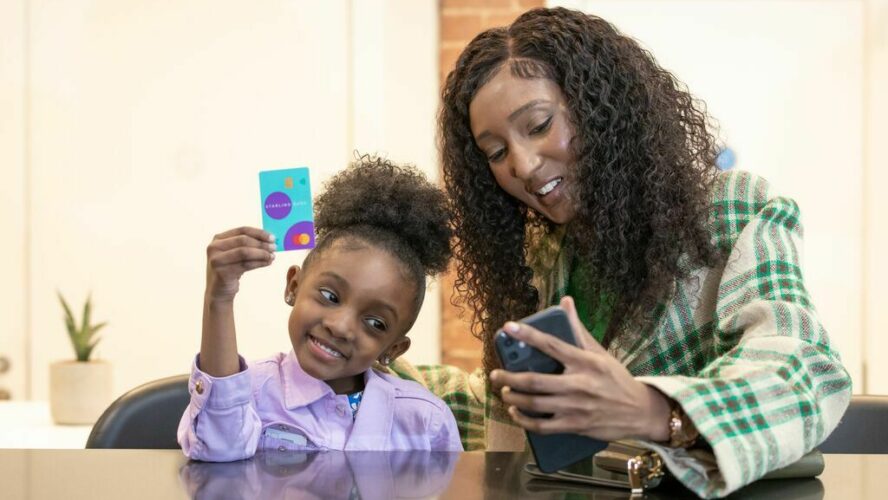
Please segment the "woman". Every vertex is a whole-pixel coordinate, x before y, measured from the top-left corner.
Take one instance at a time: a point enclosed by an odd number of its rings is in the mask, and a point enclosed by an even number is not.
[[[450,404],[459,422],[465,449],[524,449],[523,430],[578,433],[606,440],[637,438],[660,453],[675,476],[700,496],[722,496],[800,457],[828,436],[847,406],[852,384],[816,315],[803,283],[799,257],[802,232],[797,204],[773,193],[765,180],[742,172],[719,173],[715,166],[716,141],[707,129],[704,108],[638,44],[598,17],[558,8],[528,11],[507,28],[491,29],[477,36],[465,49],[446,81],[440,123],[445,182],[453,206],[458,255],[457,288],[473,316],[474,332],[484,344],[484,371],[470,376],[447,367],[414,368],[402,363],[395,370],[421,380]],[[500,327],[560,360],[566,367],[564,375],[514,374],[498,369],[491,338]],[[558,302],[568,309],[580,347],[573,347],[513,321]],[[517,410],[554,414],[550,419],[531,418]]]

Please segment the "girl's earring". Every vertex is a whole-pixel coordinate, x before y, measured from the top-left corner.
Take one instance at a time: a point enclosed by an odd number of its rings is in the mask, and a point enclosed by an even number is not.
[[[382,359],[381,363],[385,366],[389,365],[390,361],[390,358],[386,356]]]
[[[294,296],[292,292],[288,292],[285,296],[285,301],[288,305],[293,306],[294,304]]]

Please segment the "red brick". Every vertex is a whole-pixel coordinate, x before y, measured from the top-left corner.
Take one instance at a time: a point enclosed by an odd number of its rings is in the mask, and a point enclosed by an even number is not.
[[[485,24],[489,27],[504,27],[509,25],[520,15],[520,11],[515,13],[505,14],[492,14],[486,17]]]
[[[529,10],[533,8],[540,7],[544,6],[544,0],[515,0],[515,5],[519,10],[524,11]]]
[[[508,8],[512,7],[513,0],[440,0],[440,9],[461,8]]]
[[[459,48],[451,48],[441,49],[439,58],[440,69],[445,75],[451,71],[455,67],[455,63],[464,48],[461,47]]]
[[[442,15],[440,19],[441,24],[440,31],[440,36],[442,41],[469,41],[485,28],[479,15]]]

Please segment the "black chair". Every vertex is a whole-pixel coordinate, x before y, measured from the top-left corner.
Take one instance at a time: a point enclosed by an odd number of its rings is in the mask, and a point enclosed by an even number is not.
[[[179,449],[176,436],[179,421],[190,400],[188,389],[189,375],[178,375],[150,382],[128,391],[109,406],[99,418],[93,427],[86,444],[86,448],[149,449]]]
[[[837,427],[833,432],[818,448],[824,453],[851,454],[888,454],[888,396],[852,396],[850,406]]]

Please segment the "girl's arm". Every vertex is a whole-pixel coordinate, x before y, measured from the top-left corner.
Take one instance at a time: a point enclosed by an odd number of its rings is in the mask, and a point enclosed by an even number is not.
[[[199,360],[200,369],[211,376],[224,377],[240,372],[233,312],[233,300],[239,288],[239,279],[246,271],[270,265],[273,261],[275,256],[274,236],[260,229],[249,227],[241,227],[217,234],[207,248],[207,277],[203,313],[202,339]]]

